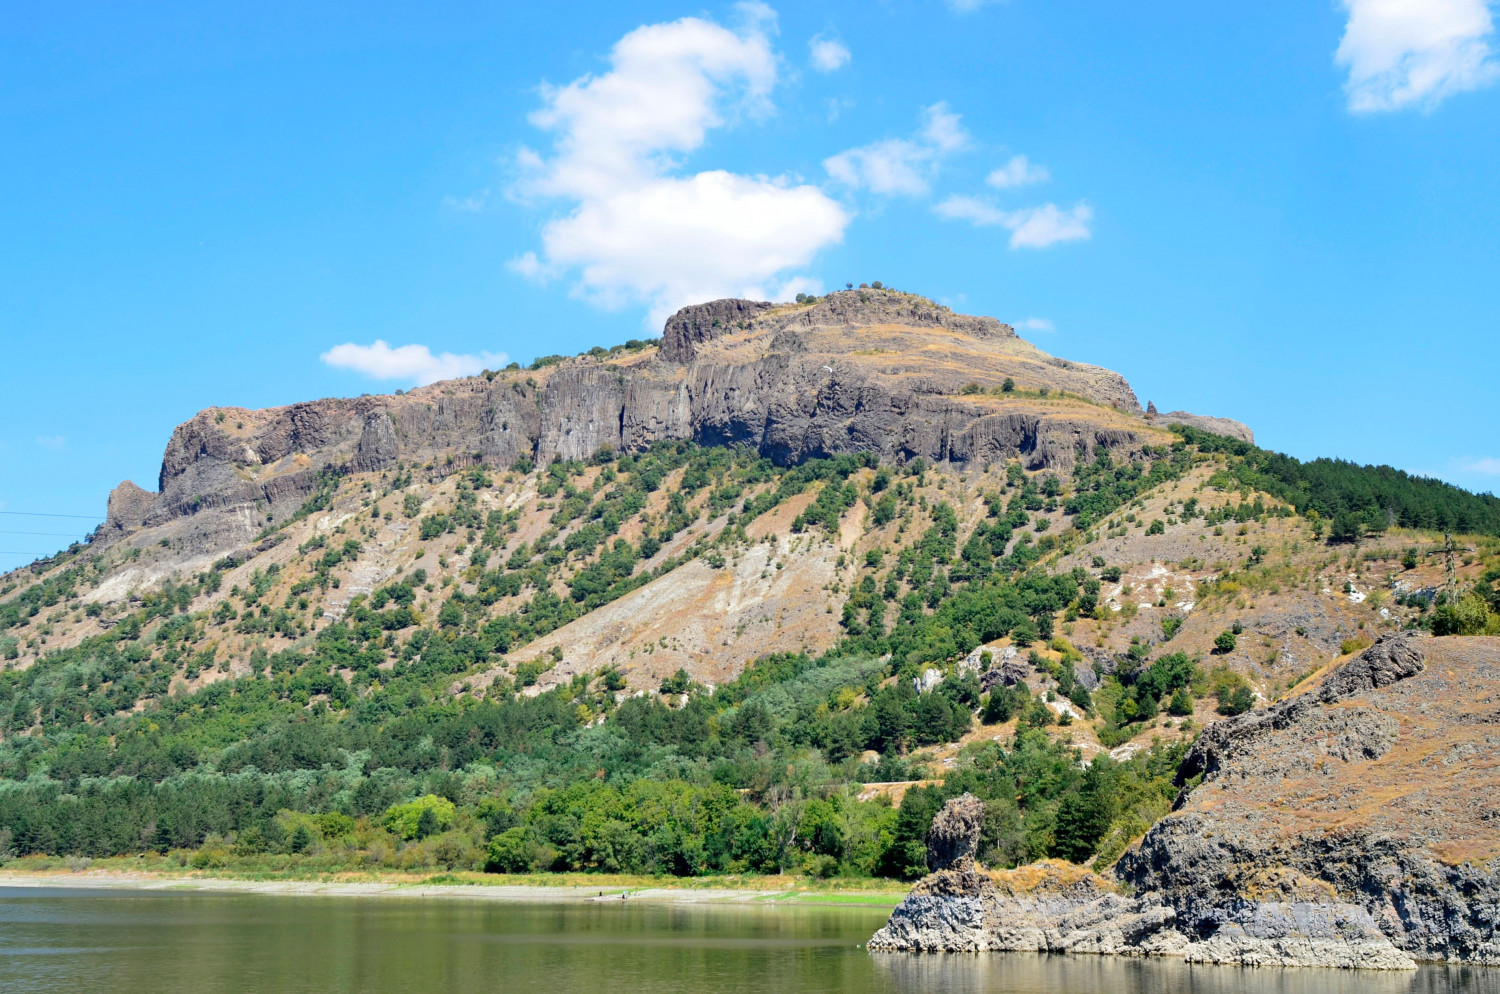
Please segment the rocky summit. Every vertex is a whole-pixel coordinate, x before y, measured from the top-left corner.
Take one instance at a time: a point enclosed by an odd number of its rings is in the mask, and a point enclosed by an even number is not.
[[[632,452],[663,440],[690,440],[702,445],[745,445],[783,465],[840,453],[873,452],[886,459],[985,465],[1018,457],[1029,470],[1070,470],[1079,447],[1105,446],[1125,457],[1170,439],[1167,425],[1202,421],[1182,412],[1146,418],[1126,379],[1108,370],[1047,355],[992,318],[963,316],[922,297],[890,290],[862,289],[831,294],[809,305],[723,300],[686,308],[667,321],[659,347],[593,352],[528,371],[515,368],[417,389],[403,395],[324,400],[260,411],[226,408],[207,409],[174,431],[163,458],[156,494],[125,482],[111,494],[103,539],[112,541],[146,526],[167,529],[189,547],[206,551],[226,548],[297,512],[325,474],[380,471],[398,463],[435,464],[433,473],[448,473],[471,466],[509,467],[518,460],[588,459],[603,448]],[[1209,418],[1213,428],[1251,437],[1239,423]]]

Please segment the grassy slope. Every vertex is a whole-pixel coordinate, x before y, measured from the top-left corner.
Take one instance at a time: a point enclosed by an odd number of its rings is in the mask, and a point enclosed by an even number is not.
[[[271,738],[306,720],[331,725],[351,703],[403,702],[398,709],[429,715],[447,699],[463,708],[534,678],[570,699],[571,721],[588,724],[615,706],[596,681],[606,663],[619,668],[629,686],[650,690],[680,666],[696,679],[721,683],[764,652],[827,649],[839,638],[843,603],[868,580],[882,587],[900,570],[891,603],[915,593],[930,612],[952,598],[939,581],[961,563],[969,538],[995,520],[985,498],[1025,511],[1025,528],[1050,569],[1100,572],[1095,557],[1122,569],[1121,580],[1104,585],[1095,614],[1056,616],[1058,634],[1092,653],[1120,655],[1139,645],[1145,661],[1171,649],[1247,678],[1264,697],[1277,696],[1350,646],[1419,613],[1391,601],[1390,590],[1432,586],[1441,567],[1427,554],[1413,571],[1398,565],[1405,546],[1431,552],[1435,536],[1400,532],[1371,547],[1327,546],[1308,517],[1277,516],[1274,496],[1231,487],[1247,461],[1233,450],[1216,447],[1160,485],[1098,512],[1085,530],[1068,529],[1069,482],[1050,500],[999,466],[981,472],[898,475],[882,490],[868,467],[787,488],[787,474],[759,462],[681,450],[623,473],[605,464],[483,478],[456,476],[425,484],[371,475],[343,480],[327,509],[294,522],[281,545],[247,563],[179,583],[174,602],[149,592],[141,605],[116,601],[95,615],[90,605],[155,552],[143,541],[79,572],[67,594],[17,627],[4,755],[12,778],[53,767],[93,742],[91,776],[130,774],[123,744],[136,741],[151,760],[131,776],[161,779],[198,767],[223,770],[236,745]],[[484,796],[500,796],[520,812],[579,758],[529,745],[503,767],[452,783],[446,753],[401,778],[390,801],[432,791],[456,793],[467,843],[441,848],[442,833],[419,845],[384,836],[376,810],[358,824],[358,847],[313,842],[309,855],[285,856],[275,873],[326,872],[355,861],[388,866],[474,865],[487,832],[474,806]],[[571,600],[569,583],[598,563],[615,538],[640,549],[646,533],[665,541],[633,569],[661,575],[640,590],[614,588],[624,608],[696,570],[671,613],[626,610],[624,630],[570,659],[602,612]],[[738,759],[752,802],[774,815],[792,798],[817,798],[851,781],[890,777],[791,740],[775,747],[767,781],[749,759]],[[1196,681],[1192,720],[1119,721],[1117,693],[1096,696],[1097,719],[1032,732],[1092,753],[1120,739],[1171,744],[1214,715],[1209,683]],[[951,780],[1020,746],[1016,718],[972,728],[953,743],[908,747],[917,764]],[[421,568],[428,577],[410,587],[416,624],[374,629],[370,640],[342,640],[338,656],[320,655],[333,618],[359,617],[358,594],[410,582]],[[610,775],[703,778],[709,770],[670,758],[694,754],[668,732],[637,737],[649,753]],[[906,830],[876,799],[872,809],[841,807],[842,831],[862,835],[867,852],[841,872],[869,872],[871,852]],[[659,470],[659,483],[594,551],[566,543],[643,476]],[[788,579],[726,631],[719,599],[690,596],[733,574],[739,587]],[[875,689],[895,687],[848,672],[843,687],[789,684],[828,698],[818,722],[870,707]],[[454,670],[427,666],[434,650],[402,651],[424,629],[449,642],[476,641],[483,652]],[[238,854],[233,841],[207,839],[204,864],[258,873],[266,854]],[[254,706],[175,709],[171,723],[160,716],[165,694],[189,704],[214,683]],[[124,668],[114,672],[92,663],[88,641],[104,621],[139,630],[131,639],[103,638]],[[952,666],[942,644],[917,641],[891,667],[902,680],[927,665]],[[335,789],[370,779],[362,761],[352,775],[330,777],[331,795],[288,794],[288,802],[323,811],[351,803]],[[942,503],[955,509],[951,551],[922,559]],[[1495,543],[1476,539],[1463,552],[1462,576],[1475,580],[1496,556]],[[1133,833],[1160,807],[1152,802],[1117,814],[1113,833]],[[520,617],[505,652],[480,638],[492,621]],[[1075,772],[1059,791],[1035,796],[1035,812],[1055,813],[1059,797],[1085,789]],[[1235,651],[1211,656],[1212,638],[1236,622],[1244,630]],[[349,767],[349,750],[297,762]],[[280,631],[246,630],[245,618],[263,613]],[[1215,522],[1183,514],[1188,499],[1209,515],[1242,514]],[[562,553],[544,575],[538,540]],[[1182,618],[1181,630],[1164,645],[1162,618]],[[559,628],[549,635],[536,623],[542,602]],[[792,848],[790,866],[814,865],[813,853]],[[509,571],[499,566],[525,547],[535,554]],[[1069,649],[1043,648],[1043,663],[1061,664]],[[874,510],[887,495],[898,495],[884,524]],[[1057,681],[1038,671],[1028,681],[1043,693]],[[855,506],[825,499],[852,486]],[[516,594],[498,586],[508,575],[523,578]],[[422,541],[423,519],[447,523]],[[41,577],[54,582],[71,567],[59,563]],[[401,499],[408,493],[419,505],[408,519]],[[718,722],[740,712],[709,707]],[[1022,541],[1014,538],[1000,552],[1014,556]]]

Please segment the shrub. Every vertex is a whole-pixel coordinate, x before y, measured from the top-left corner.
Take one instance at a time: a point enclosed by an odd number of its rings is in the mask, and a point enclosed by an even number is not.
[[[1147,535],[1152,535],[1163,534],[1165,529],[1165,523],[1160,519],[1155,519],[1150,524],[1146,532]]]
[[[1181,687],[1173,692],[1168,707],[1169,714],[1176,716],[1186,716],[1193,714],[1194,706],[1192,696],[1185,687]]]
[[[1480,597],[1470,593],[1455,604],[1445,604],[1439,607],[1432,618],[1432,630],[1434,635],[1442,636],[1453,635],[1476,635],[1485,633],[1489,622],[1489,613],[1487,605]]]
[[[1237,640],[1235,633],[1231,631],[1227,630],[1220,633],[1214,640],[1214,649],[1216,653],[1225,654],[1232,652],[1236,648]]]
[[[1251,709],[1254,701],[1253,694],[1248,686],[1241,686],[1226,692],[1221,692],[1218,698],[1218,713],[1228,716],[1239,715]]]
[[[1007,377],[1002,384],[1001,388],[1002,392],[1008,393],[1013,392],[1016,388],[1015,382],[1012,378]]]
[[[673,695],[687,693],[693,684],[690,674],[682,667],[673,675],[662,680],[659,693]]]
[[[386,811],[383,820],[387,828],[405,840],[419,839],[452,828],[457,810],[452,800],[429,794],[407,803],[393,806]]]
[[[1408,570],[1412,570],[1416,568],[1419,562],[1417,550],[1412,547],[1408,547],[1403,553],[1401,561],[1403,569]]]

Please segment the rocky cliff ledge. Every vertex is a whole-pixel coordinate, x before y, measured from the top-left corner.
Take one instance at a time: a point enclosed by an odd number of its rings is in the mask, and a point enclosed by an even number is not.
[[[859,288],[798,305],[725,299],[683,309],[667,322],[659,349],[582,355],[538,370],[507,370],[435,384],[400,395],[324,400],[265,410],[210,408],[176,429],[165,451],[156,494],[125,484],[113,496],[103,537],[114,540],[137,529],[192,518],[173,530],[186,548],[232,545],[297,511],[328,472],[381,470],[398,466],[435,477],[470,465],[509,466],[516,460],[586,459],[605,446],[632,451],[666,438],[751,446],[781,464],[846,452],[873,451],[893,461],[921,458],[965,464],[1020,458],[1031,468],[1070,469],[1077,453],[1103,446],[1126,458],[1172,439],[1164,427],[1147,421],[1126,379],[1109,370],[1048,356],[994,319],[961,315],[914,294]]]
[[[922,951],[1017,950],[1172,957],[1226,964],[1405,969],[1418,960],[1500,964],[1500,811],[1500,639],[1424,638],[1401,634],[1384,640],[1329,675],[1315,691],[1209,726],[1179,771],[1185,787],[1175,813],[1160,821],[1106,878],[1060,862],[994,873],[974,864],[982,804],[968,795],[950,801],[935,821],[929,841],[931,875],[919,882],[869,944],[872,949]]]

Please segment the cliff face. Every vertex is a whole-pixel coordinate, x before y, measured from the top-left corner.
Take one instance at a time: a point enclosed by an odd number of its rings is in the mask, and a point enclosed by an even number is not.
[[[833,294],[810,306],[727,300],[686,308],[668,321],[660,348],[636,354],[579,357],[539,371],[511,371],[440,383],[401,395],[325,400],[260,411],[227,408],[206,410],[175,430],[163,459],[157,496],[126,485],[112,497],[106,537],[193,516],[195,523],[176,528],[200,548],[242,541],[246,532],[295,513],[317,486],[322,473],[433,465],[434,474],[476,463],[506,467],[522,456],[539,461],[586,458],[605,446],[632,451],[666,438],[749,446],[781,464],[846,452],[873,451],[888,459],[983,463],[1020,456],[1029,468],[1071,468],[1078,447],[1104,446],[1126,456],[1171,437],[1146,421],[1127,382],[1113,371],[1047,356],[995,319],[958,315],[923,298],[891,291],[859,290]]]
[[[1133,896],[1118,894],[1115,882],[1073,870],[1069,879],[1047,877],[1022,890],[1013,885],[1020,870],[991,875],[965,860],[939,859],[869,946],[894,950],[1024,950],[1174,956],[1202,962],[1407,969],[1415,959],[1500,964],[1500,848],[1495,797],[1500,783],[1500,650],[1491,638],[1425,638],[1403,635],[1388,637],[1328,676],[1318,690],[1214,724],[1198,739],[1179,773],[1185,783],[1202,778],[1115,868]],[[953,852],[955,826],[979,825],[972,798],[959,798],[933,824],[932,853]]]
[[[1500,651],[1500,640],[1489,638],[1421,638],[1405,635],[1385,639],[1328,677],[1317,691],[1210,726],[1195,744],[1181,771],[1182,778],[1204,777],[1201,785],[1180,797],[1177,812],[1159,822],[1119,864],[1119,875],[1135,887],[1164,895],[1193,932],[1213,931],[1232,908],[1225,898],[1278,890],[1297,880],[1324,889],[1363,909],[1395,944],[1415,958],[1500,964]]]
[[[977,814],[964,818],[965,811],[982,807],[975,798],[965,795],[950,801],[937,818],[927,842],[933,873],[919,882],[867,945],[871,950],[893,952],[1036,952],[1178,958],[1191,962],[1243,965],[1314,966],[1392,970],[1412,969],[1415,963],[1392,944],[1365,911],[1322,892],[1241,901],[1212,929],[1199,934],[1188,928],[1176,906],[1157,892],[1123,895],[1112,881],[1061,861],[1048,861],[1010,871],[986,872],[966,856],[950,862],[941,855],[953,851],[953,827],[972,822],[970,850],[977,841],[981,825]]]

